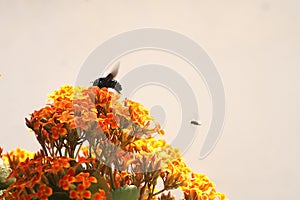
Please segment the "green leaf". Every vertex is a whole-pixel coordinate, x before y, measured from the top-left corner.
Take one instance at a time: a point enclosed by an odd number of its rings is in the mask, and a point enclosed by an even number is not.
[[[113,200],[137,200],[139,198],[140,194],[140,189],[133,185],[128,186],[120,187],[112,191]]]
[[[11,178],[7,180],[6,178],[8,177],[11,172],[11,169],[6,166],[6,163],[5,165],[1,159],[0,161],[0,190],[2,190],[8,188],[10,184],[14,183],[15,182],[15,178]]]
[[[49,200],[70,200],[70,199],[67,193],[61,192],[54,192],[49,198]]]

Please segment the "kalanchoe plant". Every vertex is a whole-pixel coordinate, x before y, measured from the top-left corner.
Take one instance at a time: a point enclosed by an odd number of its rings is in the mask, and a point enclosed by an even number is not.
[[[106,87],[101,88],[94,86],[87,88],[64,86],[50,95],[48,105],[34,112],[26,120],[26,124],[33,132],[41,147],[40,151],[34,154],[20,149],[1,155],[12,171],[4,180],[14,180],[5,187],[6,191],[0,198],[25,200],[26,199],[70,199],[83,200],[87,199],[104,200],[170,200],[175,199],[169,191],[178,188],[184,192],[184,199],[191,200],[200,200],[204,199],[211,200],[217,199],[222,200],[226,199],[224,194],[216,192],[214,185],[205,175],[194,173],[185,163],[179,151],[173,148],[163,140],[154,138],[155,133],[163,136],[164,132],[142,105],[129,99],[121,100],[121,94],[109,91]],[[163,187],[158,187],[158,181],[163,183]]]

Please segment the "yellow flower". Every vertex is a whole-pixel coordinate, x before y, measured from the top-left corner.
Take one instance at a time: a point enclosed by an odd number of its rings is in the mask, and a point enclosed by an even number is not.
[[[215,185],[208,178],[208,177],[203,174],[199,174],[194,172],[192,173],[191,173],[190,177],[187,177],[187,185],[181,187],[182,191],[183,191],[186,198],[187,199],[196,199],[203,200],[201,199],[214,200],[217,196],[219,200],[225,200],[227,199],[225,195],[216,191],[215,189]]]
[[[51,101],[59,101],[63,99],[68,99],[72,100],[74,99],[78,99],[82,97],[82,91],[86,88],[82,87],[78,87],[80,86],[75,87],[68,85],[63,85],[65,86],[61,86],[60,88],[49,95],[48,96],[48,100]]]
[[[8,156],[9,157],[15,161],[13,162],[22,163],[20,162],[25,162],[27,158],[30,159],[34,158],[34,153],[18,148],[15,148],[17,149],[11,151],[7,154],[2,154],[2,158],[4,162],[8,165],[9,165],[9,160]]]
[[[149,110],[143,107],[140,103],[136,102],[126,99],[126,103],[129,107],[129,110],[131,118],[133,122],[138,124],[142,127],[148,127],[151,120],[153,120],[153,119],[149,114]]]

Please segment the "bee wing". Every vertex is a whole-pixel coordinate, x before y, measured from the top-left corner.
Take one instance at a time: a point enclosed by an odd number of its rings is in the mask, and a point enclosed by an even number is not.
[[[118,73],[120,65],[120,62],[117,62],[113,68],[112,72],[111,73],[112,76],[115,77],[116,77],[116,76]]]

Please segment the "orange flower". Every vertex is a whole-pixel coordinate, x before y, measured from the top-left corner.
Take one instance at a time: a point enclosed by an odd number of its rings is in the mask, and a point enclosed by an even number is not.
[[[127,99],[126,102],[126,103],[129,107],[129,110],[131,118],[133,122],[138,124],[142,127],[146,127],[149,126],[150,120],[154,120],[153,119],[149,114],[149,110],[145,108],[143,108],[141,104],[138,103]]]
[[[119,172],[115,170],[114,172],[115,180],[115,184],[116,188],[126,185],[130,185],[131,183],[130,179],[130,175],[129,173],[125,171]]]
[[[39,189],[36,195],[39,199],[44,200],[48,200],[48,196],[51,196],[52,194],[52,188],[49,187],[45,184],[43,184],[39,186]]]
[[[75,199],[79,200],[90,199],[91,197],[91,192],[88,190],[87,190],[91,185],[91,183],[97,183],[97,179],[89,174],[89,173],[82,172],[78,174],[74,177],[74,172],[72,169],[71,173],[68,173],[61,181],[61,186],[66,187],[62,189],[69,190],[69,188],[70,184],[75,183],[79,183],[77,186],[76,190],[74,189],[71,190],[70,193],[69,197]]]
[[[74,178],[75,172],[76,171],[72,168],[70,168],[65,176],[63,176],[62,180],[61,178],[59,182],[59,186],[60,186],[65,190],[69,190],[71,184],[75,182],[76,180],[75,176]]]
[[[89,96],[90,100],[93,102],[94,102],[95,107],[99,106],[104,108],[109,104],[111,103],[112,97],[115,94],[112,92],[108,91],[108,89],[106,88],[100,88],[96,86],[92,86],[87,89],[83,91],[83,95],[85,95]]]
[[[106,200],[105,191],[101,189],[98,189],[100,190],[93,195],[94,200]]]
[[[68,133],[66,128],[64,128],[64,124],[57,124],[57,125],[52,127],[51,130],[52,135],[50,136],[55,140],[56,140],[61,136],[63,136],[67,134]]]
[[[90,191],[88,189],[87,191],[83,184],[80,184],[78,185],[76,190],[71,190],[69,197],[73,199],[79,200],[90,199],[91,197],[92,196]]]
[[[98,119],[98,122],[100,127],[103,132],[110,132],[110,129],[117,129],[118,127],[117,122],[116,124],[116,120],[117,116],[116,118],[113,113],[107,113],[106,115],[102,114],[101,113]]]
[[[65,157],[55,157],[50,160],[50,168],[45,171],[50,172],[56,174],[64,168],[68,169],[69,167],[70,169],[70,163],[69,163],[72,159]]]
[[[27,158],[24,162],[16,163],[12,163],[13,161],[14,160],[9,157],[10,163],[12,170],[11,174],[6,179],[15,178],[16,181],[13,183],[8,187],[4,196],[10,199],[18,198],[23,196],[27,198],[30,198],[36,195],[35,191],[35,187],[40,185],[42,181],[42,178],[45,173],[45,169],[48,165],[44,165],[45,159],[41,157],[36,157],[32,159]],[[48,194],[50,193],[49,189],[47,189]],[[30,191],[29,193],[27,192]]]
[[[78,174],[75,178],[76,182],[82,182],[82,184],[84,187],[85,188],[89,188],[92,182],[93,183],[97,183],[97,179],[94,177],[89,175],[91,174],[87,173],[82,172]]]

